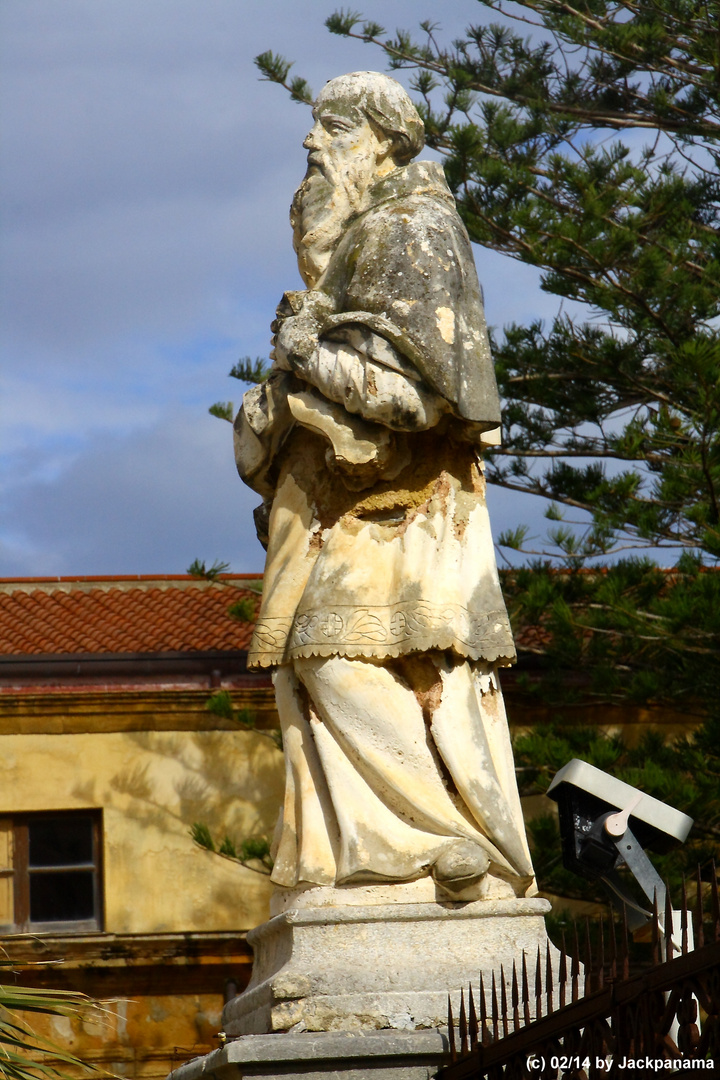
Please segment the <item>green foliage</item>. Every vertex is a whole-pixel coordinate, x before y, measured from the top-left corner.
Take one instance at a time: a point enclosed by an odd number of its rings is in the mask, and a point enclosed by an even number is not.
[[[717,847],[720,824],[720,574],[702,570],[720,559],[720,139],[716,10],[698,0],[596,0],[568,6],[552,0],[479,0],[487,18],[450,45],[441,42],[436,25],[423,23],[418,41],[404,30],[390,34],[355,11],[338,12],[325,22],[330,32],[369,42],[381,50],[390,69],[407,69],[426,130],[426,142],[441,155],[449,183],[472,241],[539,269],[543,289],[560,299],[554,320],[507,326],[492,342],[504,408],[504,444],[487,453],[487,479],[505,488],[547,499],[548,537],[533,548],[525,526],[507,530],[500,542],[532,556],[552,557],[567,569],[560,574],[541,562],[505,575],[514,626],[537,656],[537,668],[524,676],[525,693],[557,707],[559,720],[518,741],[518,766],[523,792],[543,791],[556,769],[578,755],[677,806],[697,818],[690,845],[659,862],[675,883],[682,867],[700,859],[709,875],[708,852]],[[671,741],[649,731],[635,747],[578,723],[585,707],[604,703],[673,708],[699,725],[692,737]],[[554,821],[537,820],[530,829],[543,885],[567,895],[581,895],[583,883],[563,876]],[[649,560],[626,560],[604,572],[583,573],[583,565],[627,551],[665,549],[678,559],[676,574],[664,574]],[[272,55],[264,76],[288,87],[289,64]],[[503,15],[505,25],[492,24],[493,12]]]
[[[293,65],[282,57],[269,51],[259,54],[255,59],[256,65],[261,72],[263,79],[279,83],[288,90],[292,99],[305,104],[312,104],[313,100],[312,91],[304,79],[296,77],[288,82],[288,77],[290,69]]]
[[[534,651],[543,657],[544,664],[535,672],[529,691],[546,703],[561,705],[573,701],[597,704],[645,703],[674,708],[699,722],[716,708],[720,696],[720,572],[703,568],[698,559],[687,552],[674,571],[662,571],[648,559],[628,559],[599,571],[560,571],[541,563],[502,573],[504,590],[516,637],[535,641]]]
[[[217,716],[234,722],[248,730],[253,730],[258,734],[271,740],[278,749],[282,751],[282,737],[279,729],[266,729],[257,727],[257,717],[254,711],[247,708],[235,709],[230,691],[220,689],[216,691],[206,700],[205,705],[206,710]]]
[[[36,1034],[26,1019],[27,1013],[105,1021],[106,1013],[101,1004],[93,1001],[81,993],[72,991],[40,989],[13,984],[0,986],[0,1075],[15,1080],[68,1080],[71,1074],[46,1061],[46,1057],[71,1068],[73,1076],[91,1074],[107,1076],[111,1074],[87,1064],[52,1041]],[[12,969],[12,961],[0,957],[0,968]]]
[[[230,370],[229,376],[247,383],[257,384],[265,381],[270,373],[270,367],[264,359],[260,357],[256,357],[254,362],[248,355],[237,362]]]
[[[525,526],[519,526],[515,528],[503,531],[498,538],[498,543],[502,546],[521,551],[528,537],[529,529]]]
[[[480,0],[488,19],[449,45],[442,43],[432,22],[423,23],[419,42],[404,30],[389,34],[354,11],[340,11],[325,21],[330,32],[370,42],[381,49],[390,68],[410,70],[429,145],[438,151],[472,240],[539,268],[544,290],[586,306],[587,318],[559,313],[547,328],[538,322],[507,327],[494,348],[501,391],[506,401],[504,445],[488,453],[488,480],[510,489],[537,495],[581,513],[552,531],[541,550],[572,566],[628,548],[666,547],[696,551],[712,562],[720,557],[720,298],[717,281],[720,264],[720,106],[717,92],[716,11],[698,0],[642,0],[631,5],[605,0],[568,7],[553,0]],[[257,58],[266,77],[287,85],[287,61]],[[492,13],[503,14],[507,25],[492,24]],[[526,22],[537,27],[531,38],[525,32]],[[517,531],[505,537],[517,549]]]
[[[215,842],[207,826],[203,823],[196,823],[191,827],[190,834],[195,843],[201,847],[264,875],[269,875],[272,870],[273,862],[270,851],[270,845],[267,839],[263,837],[253,837],[245,838],[238,844],[230,837],[226,835],[219,844]]]
[[[266,838],[259,837],[252,837],[244,840],[241,845],[240,850],[240,858],[245,862],[253,859],[262,861],[266,863],[270,858],[270,845]]]
[[[194,842],[203,848],[211,852],[216,852],[215,843],[206,824],[199,822],[195,822],[191,827],[190,834]]]
[[[557,570],[545,563],[502,573],[504,589],[516,635],[533,643],[536,665],[522,682],[522,693],[556,714],[553,723],[535,723],[531,732],[515,738],[516,769],[522,795],[544,793],[556,772],[573,757],[581,758],[692,816],[695,824],[686,844],[678,851],[653,859],[678,896],[682,874],[692,875],[698,862],[707,881],[720,839],[720,573],[703,568],[698,558],[686,552],[673,572],[662,571],[648,559],[629,559],[601,571]],[[532,821],[528,829],[542,888],[567,897],[603,899],[598,887],[569,875],[561,865],[559,837],[553,822]],[[588,707],[641,705],[649,722],[657,715],[658,727],[646,726],[636,743],[618,734],[611,736],[581,720]],[[697,725],[690,735],[663,734],[669,709]]]
[[[252,837],[242,839],[239,844],[226,835],[219,844],[213,838],[207,825],[201,822],[195,822],[190,831],[193,841],[204,849],[235,861],[257,872],[269,874],[272,869],[269,842],[264,838]],[[253,710],[246,708],[235,709],[230,691],[220,689],[214,692],[205,703],[205,708],[214,715],[233,721],[242,727],[270,739],[277,748],[282,752],[282,739],[280,730],[257,728],[257,716]]]
[[[208,408],[208,412],[214,416],[232,423],[234,418],[234,406],[232,401],[228,401],[226,402],[216,402]]]
[[[270,373],[270,367],[264,359],[256,356],[254,362],[248,355],[238,361],[230,370],[229,376],[246,383],[257,384],[264,382]],[[230,401],[217,402],[209,407],[208,412],[214,416],[232,423],[235,415],[234,403]]]
[[[333,14],[325,21],[325,25],[330,32],[336,34],[346,36],[352,34],[355,27],[362,19],[362,14],[349,9],[346,11],[342,9],[340,11]]]
[[[292,64],[279,55],[275,54],[268,50],[255,58],[255,64],[261,72],[264,79],[285,84]]]
[[[254,729],[256,721],[256,715],[253,710],[246,708],[242,708],[235,711],[234,715],[232,718],[239,724],[250,729]]]
[[[282,750],[282,737],[279,729],[256,728],[256,714],[248,708],[235,709],[231,693],[227,690],[221,689],[214,692],[205,702],[205,708],[214,715],[237,723],[246,729],[255,731],[262,736],[270,739],[278,749]],[[208,568],[204,560],[195,559],[186,572],[190,575],[216,584],[229,568],[229,563],[215,562]],[[251,623],[255,621],[257,601],[253,597],[244,596],[228,605],[227,612],[229,618],[242,623]],[[263,579],[247,580],[239,586],[230,585],[257,594],[262,593]]]
[[[249,598],[245,597],[233,603],[228,608],[228,615],[233,619],[240,622],[252,622],[255,618],[255,602]]]
[[[670,739],[656,730],[649,730],[633,745],[621,737],[604,735],[596,729],[564,723],[537,724],[530,733],[515,738],[514,749],[521,794],[544,793],[556,771],[574,757],[585,760],[693,817],[695,823],[686,844],[665,855],[652,854],[653,862],[677,901],[682,887],[682,880],[694,877],[698,864],[706,881],[715,873],[714,865],[720,840],[720,726],[714,720],[691,735]],[[559,832],[555,816],[547,815],[530,820],[528,833],[539,884],[543,890],[565,897],[604,902],[607,898],[599,883],[588,882],[565,869],[562,864]]]
[[[204,560],[195,559],[186,570],[187,575],[213,582],[217,581],[220,575],[228,572],[230,568],[230,564],[225,562],[214,561],[211,566],[207,566]]]
[[[230,720],[235,720],[235,714],[231,694],[226,690],[217,690],[209,697],[205,703],[205,707],[207,711],[219,717]]]

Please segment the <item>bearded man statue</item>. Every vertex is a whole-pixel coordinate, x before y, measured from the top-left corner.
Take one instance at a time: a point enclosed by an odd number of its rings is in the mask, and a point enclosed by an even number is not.
[[[534,887],[497,668],[513,663],[515,651],[497,574],[486,504],[481,449],[497,441],[501,414],[471,246],[439,164],[413,160],[425,142],[422,121],[403,87],[386,75],[361,71],[331,80],[317,98],[307,139],[308,169],[290,210],[295,249],[306,290],[284,294],[274,324],[273,368],[267,381],[247,392],[235,428],[239,474],[265,499],[255,518],[267,551],[263,599],[249,655],[249,667],[272,667],[286,763],[285,799],[274,843],[273,883],[285,890],[411,882],[426,878],[434,898],[455,900],[527,896]]]

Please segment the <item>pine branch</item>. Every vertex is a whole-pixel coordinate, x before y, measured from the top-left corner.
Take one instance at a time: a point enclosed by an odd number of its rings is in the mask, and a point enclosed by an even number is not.
[[[230,568],[230,564],[225,562],[215,561],[208,567],[204,560],[200,560],[195,558],[185,572],[190,576],[213,582],[217,581],[221,575],[227,572]]]
[[[230,369],[229,376],[244,382],[254,384],[258,384],[266,381],[270,373],[271,368],[262,357],[256,357],[254,361],[248,356],[244,356]]]

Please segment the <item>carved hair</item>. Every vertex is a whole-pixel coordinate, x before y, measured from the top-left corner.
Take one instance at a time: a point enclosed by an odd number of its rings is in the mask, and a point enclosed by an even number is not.
[[[405,89],[394,79],[380,72],[362,71],[347,74],[330,80],[319,94],[316,104],[334,100],[340,100],[357,108],[393,142],[392,154],[397,163],[402,165],[406,164],[420,152],[424,145],[424,127],[423,122]]]

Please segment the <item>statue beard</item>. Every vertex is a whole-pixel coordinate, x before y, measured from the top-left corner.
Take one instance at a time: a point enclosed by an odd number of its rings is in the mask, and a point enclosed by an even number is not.
[[[316,287],[325,270],[350,218],[368,205],[368,191],[375,178],[373,171],[367,168],[367,162],[357,162],[354,169],[349,167],[328,176],[315,165],[311,164],[293,199],[290,216],[293,233],[293,246],[297,254],[299,271],[307,287],[311,289]]]

